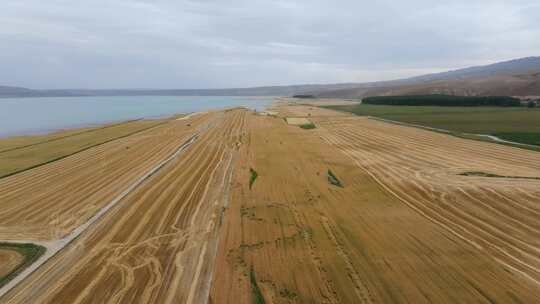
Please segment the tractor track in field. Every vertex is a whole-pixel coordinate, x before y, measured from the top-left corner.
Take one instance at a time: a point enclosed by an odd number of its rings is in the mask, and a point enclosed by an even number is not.
[[[15,240],[0,240],[0,242],[23,243],[34,243],[45,247],[46,251],[39,259],[20,273],[12,280],[0,288],[0,298],[8,292],[37,269],[76,239],[90,227],[105,215],[110,209],[114,207],[125,197],[136,189],[140,185],[171,161],[176,158],[193,143],[198,139],[199,135],[198,133],[190,137],[188,140],[178,147],[176,151],[166,159],[162,161],[150,170],[136,180],[126,189],[108,203],[86,222],[61,239],[49,241]]]

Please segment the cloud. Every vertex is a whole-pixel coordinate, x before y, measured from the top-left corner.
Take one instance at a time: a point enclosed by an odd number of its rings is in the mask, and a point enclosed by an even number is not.
[[[133,0],[83,0],[75,2],[63,0],[21,0],[4,3],[0,15],[0,84],[45,88],[134,88],[138,87],[173,88],[232,87],[317,82],[366,81],[383,80],[537,54],[540,47],[540,22],[538,18],[540,7],[537,1],[461,0],[436,3],[424,0],[400,2],[385,0],[374,2],[351,0],[331,1],[313,0],[291,1],[231,0],[227,1],[209,0],[188,1],[160,0],[155,1]]]

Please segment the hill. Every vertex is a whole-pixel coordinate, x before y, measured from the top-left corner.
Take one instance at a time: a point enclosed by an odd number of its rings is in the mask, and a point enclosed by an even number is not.
[[[210,89],[107,89],[103,90],[83,89],[43,90],[36,90],[24,88],[4,87],[0,87],[0,97],[56,97],[79,96],[290,96],[307,91],[315,91],[319,92],[329,90],[337,90],[353,88],[360,84],[353,84],[345,83],[343,84],[309,85],[273,86],[246,88]]]
[[[529,57],[490,65],[469,68],[442,73],[426,75],[412,78],[403,81],[368,87],[360,86],[354,88],[335,90],[329,90],[317,92],[318,97],[359,98],[369,96],[408,95],[441,94],[469,96],[489,95],[540,96],[540,57]]]
[[[5,86],[0,86],[0,96],[4,96],[9,97],[23,95],[32,92],[32,90],[24,88],[19,87]]]
[[[380,95],[407,95],[438,94],[463,95],[510,95],[515,96],[540,95],[540,57],[528,57],[509,61],[434,74],[424,75],[400,80],[361,83],[317,84],[281,86],[267,86],[248,88],[203,89],[112,89],[104,90],[82,89],[47,90],[33,90],[27,88],[0,86],[0,97],[49,97],[72,96],[290,96],[300,94],[314,95],[322,97],[357,98]]]
[[[500,75],[518,74],[525,73],[536,70],[540,70],[540,57],[525,57],[527,58],[516,59],[483,66],[479,66],[461,69],[440,73],[431,74],[410,78],[410,80],[421,81],[446,80],[452,80],[477,77],[487,77],[495,75],[495,74]]]

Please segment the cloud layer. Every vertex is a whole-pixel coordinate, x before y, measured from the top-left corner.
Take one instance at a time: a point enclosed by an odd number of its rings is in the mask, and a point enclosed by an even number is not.
[[[395,1],[386,0],[374,1],[345,0],[337,1],[306,0],[296,1],[199,0],[187,1],[163,0],[81,0],[76,2],[64,0],[20,0],[3,2],[0,14],[0,84],[44,88],[190,88],[231,87],[307,83],[356,82],[390,79],[538,54],[540,50],[540,2],[533,0],[479,0],[431,1],[423,0]]]

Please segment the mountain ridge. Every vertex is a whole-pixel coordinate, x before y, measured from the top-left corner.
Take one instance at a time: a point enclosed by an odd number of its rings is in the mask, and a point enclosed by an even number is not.
[[[309,94],[324,97],[359,98],[367,96],[381,95],[442,93],[456,95],[481,95],[498,93],[505,95],[527,94],[525,95],[540,95],[540,80],[536,80],[536,73],[540,71],[540,56],[530,56],[481,66],[477,66],[395,80],[358,83],[310,84],[279,86],[264,86],[245,88],[204,89],[72,89],[36,90],[22,87],[8,86],[0,86],[0,97],[58,97],[79,96],[83,97],[100,96],[225,96],[289,96],[297,94]],[[492,85],[485,83],[491,81]],[[487,89],[490,85],[493,89]]]

